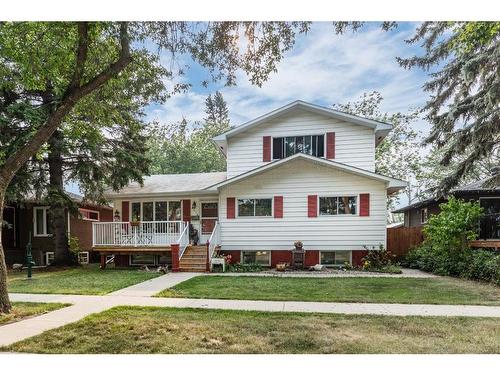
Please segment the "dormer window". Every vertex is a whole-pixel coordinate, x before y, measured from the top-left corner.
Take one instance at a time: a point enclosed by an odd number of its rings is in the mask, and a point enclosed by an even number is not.
[[[273,159],[282,159],[286,157],[291,156],[297,153],[303,153],[318,157],[324,157],[324,135],[305,135],[307,136],[277,137],[273,138]]]

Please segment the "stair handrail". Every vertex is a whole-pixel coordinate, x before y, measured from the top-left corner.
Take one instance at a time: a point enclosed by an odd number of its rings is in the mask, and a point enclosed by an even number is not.
[[[179,260],[181,259],[184,253],[184,252],[189,244],[189,227],[188,223],[183,223],[185,224],[184,228],[179,237],[178,243],[179,245]]]
[[[211,269],[212,260],[213,254],[214,254],[216,249],[220,244],[220,226],[218,221],[217,220],[213,229],[210,237],[208,241],[207,242],[207,262],[209,270]]]

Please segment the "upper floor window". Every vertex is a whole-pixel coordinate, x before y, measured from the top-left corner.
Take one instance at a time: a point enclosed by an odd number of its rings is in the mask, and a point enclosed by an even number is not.
[[[320,215],[356,215],[357,197],[355,196],[341,196],[339,197],[319,197],[319,209]]]
[[[51,209],[48,207],[33,207],[34,219],[34,237],[44,237],[52,235],[52,223],[50,214],[49,210]]]
[[[272,216],[272,198],[266,199],[238,199],[238,216],[242,217],[249,216]]]
[[[87,209],[79,208],[79,212],[81,215],[83,220],[95,221],[99,221],[99,211],[89,210]]]
[[[273,159],[281,159],[299,153],[303,153],[318,157],[324,157],[324,135],[309,135],[305,136],[282,137],[273,138]]]

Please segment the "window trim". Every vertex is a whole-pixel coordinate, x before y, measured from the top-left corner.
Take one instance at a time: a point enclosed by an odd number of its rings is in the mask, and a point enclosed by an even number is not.
[[[321,261],[321,257],[322,253],[329,253],[334,252],[332,253],[341,252],[348,252],[349,254],[349,262],[352,266],[352,250],[333,250],[329,251],[319,251],[319,264],[324,266],[327,267],[340,267],[343,265],[337,264],[332,264],[334,265],[328,264],[322,264]]]
[[[424,207],[420,209],[420,224],[425,224],[427,223],[429,218],[428,213],[428,207]],[[425,211],[425,220],[423,219],[423,215]]]
[[[52,234],[47,232],[47,213],[50,208],[50,206],[33,206],[33,237],[52,237]],[[43,233],[41,234],[37,233],[37,216],[36,214],[37,210],[43,210],[44,214],[43,215],[43,224],[42,222]]]
[[[288,137],[297,137],[318,136],[323,136],[323,156],[318,158],[326,159],[326,149],[327,145],[326,140],[326,134],[328,133],[324,132],[326,133],[311,133],[309,134],[295,135],[271,136],[271,160],[274,161],[278,160],[282,160],[286,158],[284,155],[282,159],[275,159],[274,156],[274,139],[276,138],[280,138],[284,139]],[[307,154],[305,155],[310,155],[315,157],[317,157],[311,154]]]
[[[250,198],[246,197],[235,197],[235,213],[235,217],[238,218],[246,219],[257,218],[274,218],[274,197],[254,197]],[[271,213],[270,215],[260,216],[255,215],[255,202],[254,205],[254,215],[252,216],[240,216],[239,213],[239,207],[238,202],[241,198],[241,200],[245,199],[249,200],[266,199],[270,199],[271,201]]]
[[[154,266],[158,265],[158,262],[157,255],[151,254],[130,254],[129,257],[129,265],[134,266]],[[133,263],[133,261],[132,260],[134,256],[138,256],[136,255],[148,255],[153,256],[153,260],[154,259],[153,263]]]
[[[140,203],[140,216],[139,221],[143,222],[143,203],[147,203],[152,202],[153,204],[153,221],[151,222],[156,222],[156,202],[167,202],[167,215],[170,210],[170,202],[180,202],[180,213],[181,218],[178,220],[172,220],[175,221],[183,221],[183,198],[173,198],[165,197],[167,198],[155,199],[149,199],[145,198],[140,200],[133,200],[129,201],[129,221],[133,221],[132,218],[132,207],[133,203]],[[173,221],[168,219],[165,221]]]
[[[340,216],[340,217],[344,216],[353,217],[359,216],[359,194],[351,194],[325,195],[321,195],[321,197],[318,193],[317,198],[317,217],[335,217]],[[356,213],[354,214],[338,214],[340,213],[334,214],[323,214],[321,213],[320,204],[320,198],[337,198],[339,197],[356,197]],[[338,211],[338,202],[337,204],[337,213]]]
[[[269,253],[269,260],[267,264],[261,264],[261,265],[266,267],[270,267],[272,263],[272,251],[270,250],[241,250],[240,253],[240,263],[245,264],[249,264],[247,263],[243,263],[244,257],[244,252],[254,252],[252,253],[261,252],[265,252]]]
[[[82,215],[82,220],[97,222],[101,221],[100,220],[100,212],[98,211],[84,208],[80,208],[78,209],[80,213],[83,212],[96,213],[98,218],[96,219],[91,219],[86,217]]]

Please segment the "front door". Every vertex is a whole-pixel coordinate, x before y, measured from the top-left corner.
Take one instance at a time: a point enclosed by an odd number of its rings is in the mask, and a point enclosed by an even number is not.
[[[218,202],[201,202],[201,230],[200,243],[206,243],[209,239],[215,225],[218,219]]]

